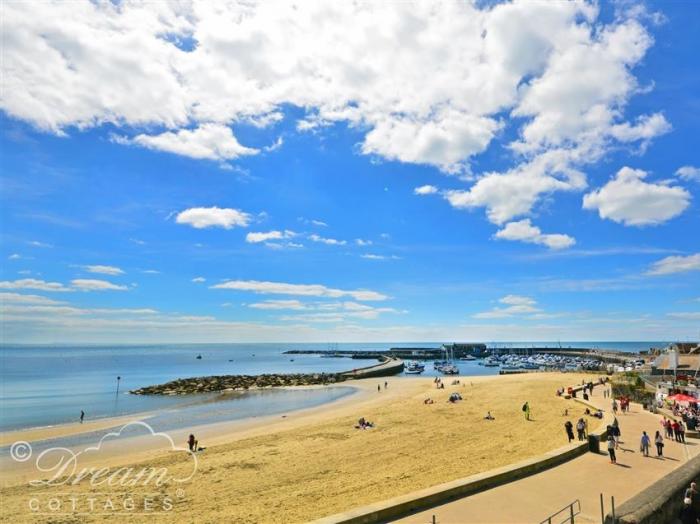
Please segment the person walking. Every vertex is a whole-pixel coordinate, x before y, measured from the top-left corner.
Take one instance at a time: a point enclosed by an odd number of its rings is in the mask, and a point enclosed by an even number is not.
[[[585,440],[585,425],[582,418],[580,418],[577,423],[576,426],[578,436],[578,440],[581,441]]]
[[[388,387],[388,383],[386,380],[384,383],[384,389],[386,390]]]
[[[564,425],[567,435],[569,443],[574,440],[573,427],[573,425],[571,421],[567,421]]]
[[[85,414],[83,410],[81,410],[80,415],[80,423],[82,424],[84,420]]]
[[[664,441],[663,437],[659,431],[656,431],[655,435],[655,439],[654,439],[657,450],[657,457],[663,457],[663,453]]]
[[[616,464],[616,459],[615,448],[616,444],[614,439],[611,434],[610,436],[609,434],[607,441],[607,447],[608,453],[610,457],[610,463],[612,464]]]
[[[676,442],[680,442],[680,434],[678,422],[674,420],[671,425],[673,438]]]
[[[685,443],[685,427],[682,420],[678,420],[678,428],[679,438],[680,438],[679,442],[684,443]]]
[[[530,415],[531,417],[531,412],[529,404],[529,402],[526,402],[523,406],[523,410],[525,414],[525,418],[527,421],[531,420]]]
[[[615,415],[617,414],[618,410],[618,404],[616,400],[617,399],[613,399],[612,406],[613,411]]]
[[[647,457],[649,456],[649,453],[650,439],[646,432],[647,431],[643,431],[640,444],[640,450],[646,458]]]
[[[379,383],[377,386],[377,391],[380,392],[381,392],[381,386]]]

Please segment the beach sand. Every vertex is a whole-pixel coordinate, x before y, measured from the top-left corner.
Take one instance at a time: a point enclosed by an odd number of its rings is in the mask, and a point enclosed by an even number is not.
[[[91,522],[115,519],[114,515],[102,515],[81,503],[89,494],[97,494],[98,506],[106,496],[117,501],[132,495],[141,509],[144,496],[155,491],[154,507],[159,510],[167,497],[173,508],[168,511],[154,511],[152,515],[129,515],[128,521],[237,522],[303,522],[498,467],[565,445],[563,408],[569,408],[571,418],[584,411],[580,404],[554,396],[557,388],[597,377],[590,375],[549,373],[488,377],[445,377],[446,389],[436,390],[432,378],[388,378],[389,390],[375,391],[381,379],[367,379],[352,383],[363,391],[339,402],[300,413],[221,428],[201,442],[207,449],[199,453],[197,473],[187,483],[156,488],[92,487],[86,481],[74,486],[29,487],[24,483],[0,489],[2,520],[20,522]],[[80,503],[73,515],[33,515],[27,501],[34,496],[41,504],[56,492],[76,495]],[[186,452],[165,452],[148,459],[147,466],[168,468],[168,473],[186,475],[192,464]],[[376,424],[375,429],[361,430],[353,428],[361,416]],[[526,421],[521,409],[525,400],[530,402],[533,421]],[[448,396],[456,390],[465,399],[453,405],[447,402]],[[132,454],[124,451],[115,462],[127,463]],[[496,418],[495,422],[482,419],[488,409]],[[428,406],[422,402],[430,396],[436,403]],[[457,386],[449,385],[456,378],[462,382]]]

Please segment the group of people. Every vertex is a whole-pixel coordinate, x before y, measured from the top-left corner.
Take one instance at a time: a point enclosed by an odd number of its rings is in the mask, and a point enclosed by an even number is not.
[[[700,414],[697,403],[690,403],[687,407],[676,402],[672,407],[672,411],[675,416],[680,417],[689,429],[693,430],[698,427],[698,421]]]
[[[668,419],[664,417],[661,422],[665,432],[666,437],[673,439],[678,442],[685,443],[685,427],[682,420],[674,420]]]
[[[649,455],[649,449],[651,444],[651,440],[648,434],[644,430],[643,432],[640,444],[640,450],[647,458]],[[659,431],[656,431],[654,439],[654,443],[656,447],[657,451],[657,457],[663,457],[664,438]]]
[[[576,426],[577,436],[579,441],[583,441],[587,439],[588,431],[588,423],[584,418],[580,418],[577,422],[575,428]],[[564,425],[567,436],[569,442],[573,441],[575,437],[573,432],[574,426],[571,421],[567,420]]]
[[[630,398],[623,396],[619,398],[619,405],[617,399],[613,399],[612,405],[612,409],[615,415],[618,413],[618,409],[623,413],[628,413],[630,406]]]

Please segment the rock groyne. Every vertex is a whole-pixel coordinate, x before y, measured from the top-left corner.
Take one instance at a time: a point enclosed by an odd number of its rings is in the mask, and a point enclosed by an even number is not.
[[[350,371],[335,373],[241,375],[232,375],[197,377],[180,379],[157,385],[149,386],[130,391],[132,395],[181,395],[201,393],[208,393],[280,387],[319,385],[328,385],[356,379],[394,375],[403,371],[404,362],[398,359],[385,358],[381,363],[371,366]]]

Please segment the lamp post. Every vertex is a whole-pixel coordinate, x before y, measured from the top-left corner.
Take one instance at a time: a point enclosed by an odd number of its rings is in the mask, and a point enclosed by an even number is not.
[[[119,388],[121,377],[122,376],[117,376],[117,383],[116,394],[117,396],[119,392]]]

